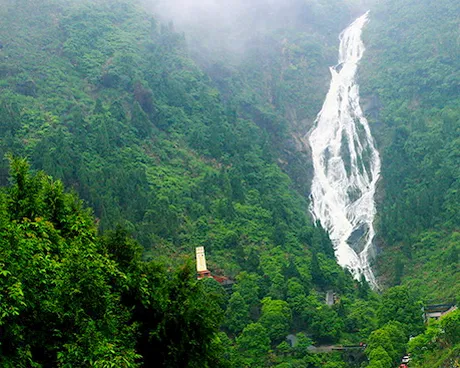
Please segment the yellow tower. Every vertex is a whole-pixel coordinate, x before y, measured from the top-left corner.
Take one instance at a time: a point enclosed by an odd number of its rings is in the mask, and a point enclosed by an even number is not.
[[[196,265],[198,277],[198,279],[201,279],[205,277],[211,277],[211,273],[207,270],[205,254],[204,247],[202,246],[200,247],[196,247]]]

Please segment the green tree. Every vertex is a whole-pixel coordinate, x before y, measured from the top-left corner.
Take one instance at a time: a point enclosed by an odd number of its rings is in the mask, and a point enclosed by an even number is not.
[[[250,321],[249,314],[249,310],[248,306],[243,298],[239,292],[234,292],[230,298],[227,308],[225,316],[224,325],[232,334],[239,334]]]
[[[447,343],[453,345],[460,343],[460,310],[459,309],[447,314],[441,318],[440,322],[440,326],[444,333],[444,338]]]
[[[418,335],[411,339],[408,344],[408,352],[410,352],[414,361],[422,361],[425,355],[439,348],[437,342],[440,332],[439,321],[431,320],[426,330],[423,334]]]
[[[300,314],[305,307],[306,303],[306,297],[305,288],[297,278],[292,278],[288,280],[287,300],[290,307],[292,311]]]
[[[297,329],[306,327],[306,325],[302,315],[308,304],[307,297],[303,286],[297,278],[292,278],[288,280],[287,301],[290,308],[292,312],[293,318],[293,326]]]
[[[127,367],[135,367],[140,357],[135,350],[135,327],[130,321],[129,309],[120,303],[121,290],[128,288],[127,277],[117,268],[117,264],[106,256],[97,239],[94,221],[89,212],[75,195],[64,193],[62,182],[55,182],[43,173],[30,173],[27,161],[20,159],[11,159],[11,185],[1,193],[2,218],[0,231],[7,236],[2,237],[2,272],[11,278],[6,289],[12,293],[1,304],[10,312],[3,314],[0,326],[2,333],[2,351],[0,361],[4,366],[85,365],[91,361],[102,366],[110,362]]]
[[[287,335],[289,330],[291,319],[291,311],[287,302],[280,300],[274,300],[269,297],[262,299],[262,312],[261,316],[259,320],[260,324],[265,327],[272,342],[277,342],[283,340]]]
[[[314,342],[303,333],[301,332],[297,334],[296,335],[297,341],[295,346],[294,347],[294,351],[299,357],[303,357],[308,354],[308,349],[313,343]]]
[[[263,367],[267,358],[267,354],[270,348],[270,339],[267,330],[259,323],[252,323],[245,327],[241,335],[237,337],[236,342],[237,346],[242,358],[243,367]]]
[[[407,338],[405,334],[404,327],[401,323],[395,321],[391,321],[379,329],[372,332],[369,337],[366,349],[366,353],[371,362],[374,360],[381,363],[384,367],[389,367],[393,364],[397,364],[401,357],[406,351]],[[388,366],[387,357],[389,357],[390,361]]]
[[[221,295],[208,291],[206,283],[196,280],[194,268],[188,263],[173,268],[159,262],[143,262],[139,245],[128,236],[125,230],[119,228],[101,238],[97,237],[95,222],[89,211],[76,196],[65,192],[61,182],[53,180],[42,172],[31,173],[25,159],[11,159],[11,185],[0,192],[0,231],[3,235],[0,240],[0,288],[1,310],[0,321],[1,343],[0,365],[8,367],[77,366],[116,366],[128,368],[149,365],[194,367],[201,366],[224,366],[223,344],[217,333],[223,316]]]
[[[339,339],[343,329],[343,322],[334,310],[327,306],[322,306],[317,309],[315,314],[313,315],[311,325],[310,327],[313,334],[314,339],[319,342],[331,342],[336,341]]]
[[[201,364],[209,364],[217,358],[209,354],[215,343],[215,335],[220,325],[224,312],[218,308],[218,303],[212,300],[213,296],[204,294],[205,285],[196,279],[194,267],[189,263],[182,266],[169,275],[162,265],[151,262],[140,265],[136,282],[135,309],[134,320],[140,324],[139,329],[138,350],[143,356],[145,365],[159,364],[165,366],[173,366],[196,367]]]
[[[369,363],[368,367],[391,368],[394,366],[392,359],[382,346],[378,346],[375,350],[374,348],[369,355]]]
[[[238,274],[236,278],[236,283],[234,286],[234,291],[239,293],[250,308],[251,316],[253,319],[257,313],[257,308],[260,302],[259,293],[260,288],[259,284],[260,280],[260,276],[254,273],[250,273],[243,271]]]
[[[403,324],[407,336],[412,335],[416,335],[423,331],[424,327],[422,314],[421,305],[415,298],[407,287],[403,286],[397,286],[387,290],[383,295],[381,305],[378,311],[379,322],[381,326],[390,321],[397,321]]]
[[[349,306],[347,315],[345,317],[345,327],[347,331],[359,333],[362,338],[366,338],[372,331],[377,329],[377,324],[376,309],[378,305],[376,302],[357,300]]]

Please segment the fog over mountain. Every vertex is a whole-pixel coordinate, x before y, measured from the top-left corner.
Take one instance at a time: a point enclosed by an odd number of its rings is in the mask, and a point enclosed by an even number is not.
[[[0,271],[0,367],[153,367],[394,368],[411,357],[410,368],[456,367],[460,350],[460,310],[451,308],[460,301],[460,59],[459,52],[460,2],[456,0],[266,0],[0,0]],[[439,312],[442,304],[451,312],[426,327],[422,313]],[[194,268],[197,247],[205,249],[207,270]],[[374,292],[365,280],[352,278],[362,273],[383,292]],[[366,256],[375,233],[375,259]],[[349,257],[338,248],[364,255]]]
[[[225,49],[233,53],[241,53],[247,49],[247,43],[256,38],[264,36],[280,29],[304,29],[310,31],[324,31],[332,35],[339,31],[354,18],[367,10],[374,1],[334,0],[330,1],[310,0],[305,1],[295,0],[262,0],[242,1],[202,0],[198,1],[190,0],[144,0],[148,7],[154,11],[164,22],[172,21],[176,29],[185,33],[191,46],[198,44],[202,46],[206,44],[208,48]],[[330,13],[331,22],[324,22],[325,16]],[[332,21],[338,17],[342,20],[338,22]]]

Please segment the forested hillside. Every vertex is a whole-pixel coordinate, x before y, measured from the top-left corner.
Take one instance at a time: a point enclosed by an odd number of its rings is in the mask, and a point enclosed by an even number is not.
[[[426,298],[440,299],[458,296],[460,285],[459,262],[460,236],[460,54],[459,24],[460,4],[452,0],[430,1],[401,1],[393,0],[377,5],[372,13],[372,20],[365,35],[367,49],[363,66],[361,84],[367,101],[368,111],[382,155],[382,166],[381,197],[378,209],[379,219],[379,237],[383,243],[379,265],[388,285],[405,282]]]
[[[209,76],[220,92],[224,101],[238,116],[252,120],[267,133],[281,168],[293,179],[295,187],[303,196],[308,197],[311,179],[311,162],[308,145],[302,138],[312,126],[316,116],[320,109],[330,81],[329,67],[337,62],[338,36],[343,29],[358,16],[365,12],[372,1],[337,0],[331,1],[300,0],[274,1],[254,0],[250,2],[234,1],[229,10],[224,4],[217,2],[187,2],[173,1],[159,1],[154,9],[165,17],[170,16],[187,37],[191,55]]]
[[[198,12],[196,24],[171,22],[167,14],[140,0],[4,0],[0,1],[0,325],[0,367],[224,367],[393,368],[408,350],[414,353],[414,364],[440,366],[458,358],[458,312],[424,328],[421,300],[456,297],[460,288],[458,270],[460,194],[459,5],[453,0],[389,0],[385,2],[342,0],[307,0],[241,2],[237,18],[214,19],[211,33]],[[372,291],[364,280],[358,281],[337,265],[329,235],[311,221],[308,212],[308,197],[311,180],[308,147],[302,138],[313,123],[329,84],[329,66],[336,63],[339,32],[366,9],[372,5],[371,19],[364,35],[367,48],[360,81],[371,126],[382,156],[378,227],[381,250],[377,263],[382,290]],[[209,271],[234,283],[225,289],[212,279],[196,280],[193,258],[196,246],[205,246]],[[354,345],[356,355],[336,352],[331,346]],[[333,305],[325,304],[327,291]],[[230,27],[224,20],[239,20]]]
[[[138,239],[145,248],[144,259],[162,260],[169,267],[177,267],[180,254],[193,255],[195,246],[205,245],[211,272],[233,278],[237,283],[228,304],[224,327],[245,365],[264,364],[269,358],[268,351],[278,345],[289,332],[305,331],[309,335],[295,359],[307,359],[315,366],[320,358],[307,356],[306,348],[313,339],[318,342],[336,342],[343,336],[349,341],[357,341],[375,324],[374,303],[367,286],[356,282],[336,264],[330,242],[326,234],[308,221],[306,201],[292,187],[292,182],[276,164],[276,152],[266,131],[222,102],[221,95],[210,80],[189,57],[183,36],[154,19],[130,1],[83,1],[79,2],[42,0],[38,2],[3,1],[1,8],[1,154],[10,153],[28,157],[33,168],[42,169],[74,190],[94,209],[98,231],[102,233],[119,225]],[[72,359],[77,362],[99,353],[97,341],[88,342],[88,351],[74,351],[83,341],[79,332],[50,342],[46,358],[36,352],[40,337],[19,352],[13,338],[22,339],[19,330],[12,330],[2,345],[13,344],[11,350],[1,353],[18,363],[27,356],[37,364]],[[369,310],[371,321],[353,319],[353,327],[345,327],[344,318],[352,313],[354,303]],[[40,222],[44,205],[38,200],[39,209],[30,213],[6,213],[21,222]],[[330,288],[345,300],[335,308],[326,307],[323,293]],[[8,270],[22,283],[29,276],[17,274],[24,266],[11,258]],[[41,313],[30,298],[34,289],[30,287],[23,306],[34,316]],[[25,331],[56,329],[58,335],[64,333],[62,325],[37,327],[33,324],[21,327]],[[7,160],[2,162],[2,183],[7,184]],[[104,332],[113,338],[120,325],[109,323],[111,329]],[[255,335],[264,341],[253,346],[248,343]],[[147,357],[132,345],[124,346],[128,350]],[[68,236],[57,226],[64,245]],[[60,354],[64,345],[74,357]],[[63,309],[72,316],[77,312],[66,305]],[[154,308],[177,308],[165,298],[167,305]],[[95,291],[74,288],[79,295]],[[116,323],[126,324],[130,317],[125,316]],[[36,189],[28,194],[35,204]],[[109,285],[110,275],[100,283]],[[51,309],[60,300],[50,302]],[[105,265],[93,270],[100,273]],[[109,339],[106,344],[117,345]]]
[[[268,138],[253,122],[239,117],[222,104],[220,94],[188,56],[183,37],[156,21],[128,2],[81,2],[77,4],[42,1],[38,4],[10,2],[4,6],[2,65],[2,154],[11,151],[30,157],[33,167],[44,169],[75,189],[94,209],[103,230],[120,223],[129,228],[149,251],[155,253],[175,253],[188,243],[187,252],[193,251],[193,245],[204,244],[222,268],[233,257],[232,265],[240,264],[232,273],[243,267],[252,250],[291,245],[299,250],[304,262],[309,256],[303,246],[312,238],[322,238],[308,225],[305,201],[290,188],[290,179],[276,166]],[[327,254],[331,253],[327,241],[312,241]],[[229,255],[225,248],[240,250]]]
[[[67,193],[62,183],[54,180],[43,172],[31,172],[25,159],[10,158],[10,184],[0,191],[0,301],[0,364],[4,367],[146,367],[154,365],[165,367],[317,367],[342,368],[359,365],[365,356],[349,365],[340,354],[310,352],[312,342],[321,343],[369,341],[366,353],[374,367],[389,367],[400,359],[409,336],[423,331],[420,305],[405,287],[391,288],[380,298],[363,283],[354,288],[351,282],[336,291],[340,299],[331,307],[319,300],[317,291],[305,283],[293,265],[289,267],[291,274],[286,288],[272,284],[267,295],[265,274],[243,272],[239,274],[231,296],[213,279],[197,280],[192,263],[183,258],[175,260],[174,265],[157,260],[143,261],[141,247],[120,227],[101,236],[97,235],[97,221],[76,195]],[[311,272],[315,282],[321,267],[316,256]],[[293,347],[284,340],[289,332],[296,334],[296,343]],[[456,320],[452,319],[446,330],[455,337]]]
[[[223,295],[213,291],[212,284],[197,281],[192,263],[185,263],[173,270],[157,261],[144,262],[141,258],[142,248],[119,228],[98,238],[94,217],[77,196],[65,192],[62,182],[54,180],[42,172],[31,173],[25,160],[11,159],[10,185],[0,192],[0,337],[0,365],[7,368],[30,367],[132,367],[157,365],[169,367],[225,366],[224,351],[217,334],[222,317],[221,303]],[[201,303],[205,297],[208,303]]]

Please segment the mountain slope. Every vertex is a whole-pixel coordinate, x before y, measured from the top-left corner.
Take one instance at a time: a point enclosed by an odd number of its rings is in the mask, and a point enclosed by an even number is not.
[[[73,187],[94,207],[103,229],[114,223],[127,220],[139,237],[142,229],[143,244],[178,242],[185,233],[191,235],[198,220],[208,222],[209,216],[229,222],[236,203],[249,205],[251,201],[258,208],[266,210],[270,221],[266,237],[274,239],[272,224],[289,222],[298,228],[306,224],[305,203],[289,189],[290,181],[274,164],[264,135],[252,122],[227,115],[218,93],[187,55],[183,38],[167,27],[161,25],[128,2],[109,4],[104,2],[71,4],[43,1],[34,8],[31,4],[23,8],[16,2],[8,3],[3,25],[4,45],[2,52],[2,120],[6,122],[2,127],[2,153],[11,150],[29,155],[34,165],[60,178]],[[6,26],[19,18],[15,28]]]
[[[33,182],[23,194],[13,197],[22,180],[8,179],[6,159],[0,166],[0,184],[10,186],[1,193],[2,253],[10,273],[0,272],[0,296],[7,296],[12,309],[3,310],[0,322],[0,357],[15,367],[30,359],[44,365],[51,361],[79,365],[90,359],[109,365],[126,356],[133,367],[141,364],[140,352],[148,366],[161,354],[164,366],[194,366],[205,353],[209,366],[218,366],[223,355],[229,366],[346,367],[344,360],[336,355],[314,355],[307,349],[312,342],[320,344],[372,342],[366,351],[374,366],[393,366],[403,353],[409,336],[423,330],[418,298],[454,296],[458,289],[458,123],[457,64],[455,36],[458,8],[454,1],[443,0],[437,9],[430,1],[386,2],[375,8],[376,19],[369,24],[367,62],[362,78],[384,163],[379,227],[386,247],[379,268],[389,284],[402,283],[409,285],[388,290],[381,298],[337,265],[327,234],[308,220],[306,199],[298,193],[299,188],[278,166],[283,165],[295,180],[302,178],[301,192],[308,192],[304,157],[295,156],[296,144],[288,143],[297,121],[313,119],[326,87],[328,57],[335,56],[335,38],[347,21],[343,13],[334,13],[321,28],[321,21],[335,8],[331,3],[292,1],[319,16],[281,30],[271,31],[238,66],[221,58],[211,65],[193,61],[185,37],[150,15],[135,1],[4,0],[0,5],[0,155],[10,152],[28,157],[33,167],[48,172],[26,176]],[[183,255],[193,255],[195,246],[205,246],[211,272],[236,280],[230,297],[213,280],[205,287],[196,281],[191,267],[177,267]],[[46,175],[58,177],[93,207],[97,218],[92,218],[73,195],[64,195],[64,188]],[[126,234],[130,232],[143,244],[145,262],[141,262],[139,250]],[[433,55],[429,70],[421,60],[427,42]],[[325,305],[325,292],[333,290],[337,302],[332,306]],[[284,341],[287,334],[297,334],[298,345],[291,347]],[[135,259],[134,277],[126,276],[132,255]],[[437,21],[430,21],[431,15],[444,21],[442,30],[434,32]],[[222,311],[226,310],[221,333],[215,333]],[[68,280],[81,265],[84,277]],[[412,37],[403,38],[408,24],[414,25]],[[205,314],[205,330],[193,324]],[[24,281],[25,301],[15,280]],[[28,335],[25,346],[21,331],[39,331]],[[79,279],[98,284],[87,288]],[[285,164],[283,150],[291,161]],[[398,265],[396,255],[404,256]],[[425,24],[432,32],[423,32]],[[105,236],[97,239],[97,230]]]
[[[235,278],[244,271],[257,280],[259,291],[253,303],[258,307],[263,296],[286,299],[288,278],[295,276],[305,294],[311,293],[317,303],[316,291],[334,288],[345,294],[354,295],[354,282],[336,263],[328,236],[319,228],[313,227],[307,216],[307,203],[292,187],[292,181],[278,166],[266,133],[250,120],[239,117],[227,109],[210,80],[188,56],[184,39],[169,26],[161,25],[130,1],[74,2],[43,0],[39,2],[7,2],[2,4],[1,97],[2,131],[1,154],[9,152],[28,156],[33,166],[61,179],[94,208],[101,232],[121,224],[135,235],[146,249],[145,258],[167,258],[170,263],[181,254],[194,254],[194,246],[205,245],[211,270]],[[6,162],[1,169],[6,173]]]
[[[458,234],[460,227],[460,150],[460,61],[458,36],[460,7],[457,1],[403,1],[393,0],[377,5],[373,11],[365,38],[367,49],[361,76],[364,95],[367,100],[367,111],[370,116],[382,156],[381,202],[378,209],[379,217],[379,233],[383,243],[383,252],[380,259],[380,269],[389,284],[393,283],[406,282],[426,297],[437,298],[457,296],[460,284],[458,255],[459,251]]]
[[[195,246],[205,246],[210,271],[237,281],[233,295],[221,303],[228,311],[222,327],[226,333],[218,336],[229,352],[237,350],[235,366],[241,366],[241,361],[267,363],[270,358],[268,351],[277,347],[287,334],[302,331],[304,344],[310,342],[305,333],[317,342],[358,341],[376,325],[375,311],[379,299],[364,284],[356,281],[336,264],[331,244],[326,233],[308,221],[306,200],[295,191],[291,180],[277,165],[277,151],[268,132],[251,120],[251,114],[242,116],[228,105],[211,80],[189,57],[183,36],[157,21],[131,1],[88,1],[42,0],[38,2],[3,1],[1,8],[2,46],[0,57],[1,155],[10,152],[28,157],[34,169],[43,169],[77,192],[94,210],[99,231],[103,234],[120,224],[143,244],[145,259],[161,260],[174,270],[183,255],[193,255]],[[292,359],[308,362],[311,367],[333,358],[311,356],[305,348],[297,351]],[[324,293],[331,289],[344,301],[331,308],[324,303]],[[150,350],[148,324],[135,351]],[[352,316],[354,304],[366,309],[366,319]],[[256,331],[262,342],[261,348],[246,344]],[[7,165],[2,161],[2,185],[8,184]],[[172,291],[164,301],[166,306],[178,301]],[[171,322],[181,345],[184,333]],[[154,278],[150,269],[145,274]]]

